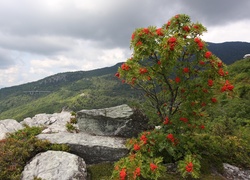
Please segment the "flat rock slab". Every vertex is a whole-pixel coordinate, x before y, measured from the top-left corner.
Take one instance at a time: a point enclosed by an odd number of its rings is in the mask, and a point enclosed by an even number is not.
[[[68,144],[70,147],[70,152],[79,156],[83,158],[87,164],[93,164],[108,161],[113,162],[111,161],[116,161],[125,156],[128,152],[128,151],[124,144],[125,144],[126,139],[124,138],[113,137],[101,136],[95,136],[85,133],[77,133],[59,132],[61,133],[49,134],[41,134],[37,136],[40,139],[48,140],[52,143],[61,144]]]
[[[79,111],[76,113],[80,115],[100,117],[105,117],[115,119],[115,118],[122,119],[129,119],[130,117],[133,113],[133,111],[128,105],[124,104],[122,105],[121,105],[113,107],[100,109],[84,110]]]
[[[86,165],[83,159],[73,154],[67,153],[68,152],[56,151],[46,151],[48,152],[41,153],[36,155],[25,167],[23,172],[22,173],[22,180],[34,180],[35,177],[40,178],[46,180],[73,180],[71,179],[78,180],[85,180],[87,177]]]
[[[19,130],[24,128],[20,123],[15,120],[11,119],[7,119],[5,120],[1,120],[0,123],[0,140],[4,139],[5,138],[6,138],[7,133],[12,133]]]
[[[117,136],[130,138],[131,137],[136,137],[138,133],[144,131],[147,123],[147,121],[144,117],[140,115],[127,105],[123,103],[123,105],[107,108],[102,109],[82,110],[77,112],[77,116],[79,129],[82,132],[86,132],[92,134],[108,136]]]

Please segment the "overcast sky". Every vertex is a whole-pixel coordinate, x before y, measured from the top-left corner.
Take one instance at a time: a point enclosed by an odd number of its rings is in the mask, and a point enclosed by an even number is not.
[[[206,27],[208,31],[203,37],[204,41],[215,42],[238,41],[250,42],[250,16],[249,12],[250,6],[250,0],[0,0],[0,88],[5,87],[22,84],[28,82],[35,81],[56,73],[81,70],[88,70],[111,66],[119,62],[125,61],[130,56],[131,52],[129,48],[131,35],[135,28],[146,27],[150,25],[160,27],[176,14],[186,14],[190,16],[192,21],[201,23]]]

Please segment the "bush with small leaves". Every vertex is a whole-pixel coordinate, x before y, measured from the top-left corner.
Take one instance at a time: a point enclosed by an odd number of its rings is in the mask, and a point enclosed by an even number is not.
[[[73,123],[69,122],[67,122],[66,125],[67,131],[73,133],[75,132],[78,133],[78,129],[75,127]]]
[[[217,95],[224,93],[228,96],[232,95],[234,87],[228,79],[228,74],[225,64],[211,52],[207,48],[206,42],[201,39],[201,34],[207,30],[201,23],[192,23],[188,15],[180,14],[173,17],[165,24],[159,28],[152,26],[145,28],[139,28],[134,31],[131,38],[131,47],[133,51],[132,57],[122,64],[115,76],[119,78],[123,82],[144,93],[145,98],[148,102],[148,106],[144,107],[145,111],[153,125],[161,127],[155,130],[142,133],[137,139],[133,139],[127,145],[130,150],[129,156],[120,160],[117,164],[113,174],[113,179],[138,179],[142,178],[151,179],[157,179],[163,171],[162,163],[180,161],[179,169],[183,176],[191,175],[194,178],[198,178],[200,166],[199,156],[200,152],[197,148],[194,138],[197,134],[206,132],[206,124],[209,120],[209,116],[207,112],[208,107],[212,106],[218,103]],[[134,158],[132,163],[130,157]]]

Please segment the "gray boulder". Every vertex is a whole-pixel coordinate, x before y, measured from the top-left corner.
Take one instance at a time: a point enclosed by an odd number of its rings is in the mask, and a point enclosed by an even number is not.
[[[226,177],[226,179],[231,180],[249,180],[250,178],[250,169],[248,170],[241,169],[235,166],[225,163],[223,163],[224,171],[224,177]]]
[[[22,125],[15,120],[11,119],[7,119],[5,120],[1,120],[0,123],[0,140],[4,139],[8,133],[12,133],[16,131],[25,128]]]
[[[79,156],[83,158],[87,164],[93,164],[108,161],[110,162],[119,160],[120,158],[125,156],[128,152],[128,151],[124,144],[126,139],[123,138],[113,137],[94,136],[86,133],[77,133],[59,132],[61,133],[47,134],[41,134],[37,136],[40,139],[48,140],[53,143],[62,144],[66,144],[70,146],[70,152]]]
[[[131,109],[128,105],[124,104],[119,106],[108,108],[100,109],[86,110],[82,110],[77,112],[78,125],[81,132],[86,132],[92,134],[104,136],[111,136],[132,137],[137,136],[137,134],[147,129],[147,119],[138,111]]]
[[[87,174],[86,165],[83,159],[75,155],[66,152],[58,151],[49,151],[42,153],[38,154],[25,166],[21,179],[24,180],[33,180],[36,176],[36,178],[40,178],[44,180],[59,180],[57,179],[64,180],[84,180],[87,178]]]

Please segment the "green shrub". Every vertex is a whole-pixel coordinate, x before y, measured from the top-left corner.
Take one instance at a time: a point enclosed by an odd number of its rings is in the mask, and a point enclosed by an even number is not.
[[[114,166],[114,164],[110,162],[104,162],[106,163],[101,163],[93,165],[88,166],[87,169],[88,175],[88,179],[95,180],[110,180],[110,176],[111,177]]]
[[[75,117],[71,117],[70,120],[71,125],[72,124],[76,124],[77,122],[77,118]]]
[[[76,112],[72,111],[71,114],[72,116],[76,116]]]
[[[198,149],[204,159],[209,160],[209,163],[217,167],[217,169],[221,169],[222,167],[222,163],[227,163],[235,165],[239,167],[248,168],[250,167],[250,145],[247,141],[236,136],[232,136],[228,135],[222,137],[220,136],[206,134],[202,134],[194,137],[194,139],[197,143],[196,144],[196,149]]]
[[[67,131],[73,133],[74,132],[78,132],[78,130],[74,125],[73,123],[69,122],[67,122],[65,126],[66,126]]]

